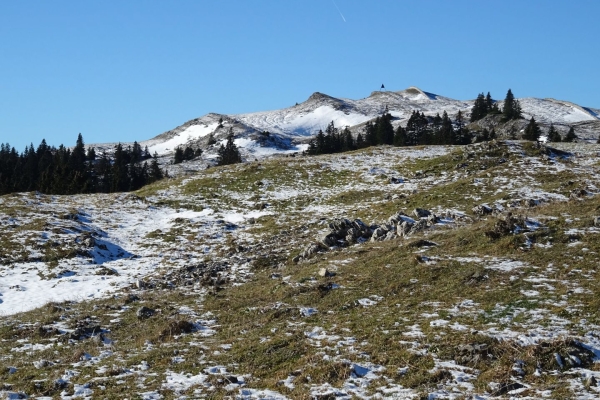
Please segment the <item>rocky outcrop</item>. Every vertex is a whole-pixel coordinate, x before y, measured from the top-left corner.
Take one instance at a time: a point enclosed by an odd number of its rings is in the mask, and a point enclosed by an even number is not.
[[[329,223],[329,231],[323,235],[317,243],[312,243],[300,254],[293,259],[294,262],[299,262],[310,258],[316,254],[330,249],[337,248],[346,247],[350,245],[363,243],[367,241],[386,241],[410,236],[423,231],[433,226],[442,219],[429,210],[417,208],[413,210],[414,219],[401,210],[390,216],[383,224],[377,224],[367,225],[359,219],[351,220],[344,218],[338,218]]]

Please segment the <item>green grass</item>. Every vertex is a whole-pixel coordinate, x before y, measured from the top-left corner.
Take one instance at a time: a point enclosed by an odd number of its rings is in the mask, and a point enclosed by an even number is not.
[[[513,363],[518,359],[525,361],[525,382],[541,390],[551,390],[553,398],[573,398],[566,380],[569,375],[550,373],[558,369],[554,355],[579,354],[586,368],[598,369],[570,338],[586,333],[579,320],[600,325],[597,270],[600,234],[590,232],[594,217],[600,214],[600,200],[598,196],[511,210],[514,215],[538,219],[543,226],[534,232],[488,237],[498,220],[492,216],[467,219],[453,226],[426,230],[413,238],[371,243],[326,252],[297,265],[290,260],[315,240],[332,217],[362,218],[366,222],[382,222],[399,210],[409,212],[414,208],[471,210],[472,205],[514,199],[513,191],[498,192],[492,181],[495,176],[517,181],[527,173],[533,186],[554,193],[567,194],[581,182],[594,179],[593,171],[573,168],[553,174],[542,168],[528,169],[527,161],[542,161],[543,154],[526,142],[517,153],[500,144],[483,144],[454,149],[442,157],[406,161],[399,158],[391,164],[398,174],[420,185],[415,193],[385,183],[389,177],[375,178],[375,185],[369,190],[346,188],[346,184],[367,182],[360,172],[327,168],[332,156],[272,160],[209,169],[191,177],[163,180],[142,189],[135,194],[151,204],[199,210],[210,207],[221,213],[246,210],[266,201],[268,213],[226,235],[214,256],[224,257],[238,245],[247,246],[238,256],[247,257],[252,273],[247,282],[207,295],[188,288],[146,290],[133,302],[125,292],[102,300],[53,304],[25,313],[0,319],[0,354],[9,356],[3,364],[18,367],[14,375],[0,369],[0,381],[31,396],[58,396],[61,390],[52,383],[84,355],[99,356],[104,348],[88,338],[68,344],[40,328],[57,322],[71,326],[87,316],[107,330],[113,353],[96,365],[76,367],[81,373],[71,383],[85,383],[95,380],[94,395],[109,398],[134,397],[138,378],[121,374],[147,362],[155,376],[148,377],[143,391],[158,390],[168,399],[176,396],[161,387],[166,371],[199,374],[208,366],[225,365],[231,374],[252,374],[247,387],[269,388],[292,398],[309,398],[310,386],[327,383],[339,388],[351,375],[352,362],[382,364],[390,381],[425,395],[451,379],[445,368],[431,372],[437,360],[451,360],[480,372],[473,383],[478,394],[489,391],[489,382],[506,383],[511,380]],[[498,341],[488,334],[490,328],[526,333],[533,325],[549,328],[556,324],[555,317],[566,319],[567,335],[537,346],[520,346],[513,340]],[[202,239],[189,232],[194,226],[182,219],[170,230],[155,230],[147,235],[148,245],[165,250],[178,248],[183,238],[189,246],[202,245]],[[216,334],[207,338],[180,329],[208,311],[217,321]],[[490,259],[521,261],[523,266],[509,272],[485,268]],[[314,192],[279,199],[271,194],[300,184],[313,187]],[[16,354],[11,349],[21,340],[52,346],[45,350]],[[337,340],[322,339],[319,347],[306,334],[318,326]],[[216,388],[208,397],[226,397],[224,376],[210,377]],[[334,157],[364,157],[382,155],[383,149],[366,149]],[[1,235],[0,240],[12,254],[19,253],[14,237]],[[148,319],[138,319],[136,309],[143,305],[158,311]],[[41,358],[56,361],[55,366],[38,369],[31,364]],[[290,391],[279,383],[292,374],[296,388]],[[300,307],[312,307],[319,311],[311,317],[302,317]],[[365,308],[358,300],[377,295],[377,303]],[[321,214],[304,212],[309,206],[327,206]],[[406,336],[415,324],[420,328],[423,337]],[[421,238],[438,244],[428,248],[416,245]],[[482,345],[480,352],[469,353],[465,345]],[[319,277],[321,267],[336,273],[331,277]],[[198,315],[192,318],[178,310],[186,306]],[[387,383],[380,380],[369,387],[372,392]],[[538,377],[533,374],[538,364],[547,373]],[[482,262],[462,262],[459,257],[486,260]],[[431,326],[433,320],[447,321],[446,326]],[[564,233],[571,228],[585,231],[576,235]],[[552,290],[532,278],[543,277]],[[338,340],[352,338],[351,344],[341,345]],[[169,190],[170,197],[158,196],[162,190]],[[464,326],[465,330],[452,330],[455,323]],[[183,362],[173,363],[174,356],[182,356]],[[525,247],[527,237],[535,244],[529,248]],[[49,262],[70,256],[58,254]],[[388,149],[390,155],[405,150]],[[402,375],[395,371],[408,367]],[[193,387],[186,394],[193,397]]]

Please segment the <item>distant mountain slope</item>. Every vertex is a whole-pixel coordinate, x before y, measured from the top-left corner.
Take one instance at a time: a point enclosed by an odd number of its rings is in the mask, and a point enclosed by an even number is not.
[[[144,146],[148,146],[150,152],[165,156],[172,154],[177,146],[191,146],[205,150],[205,158],[215,158],[218,147],[223,143],[230,132],[234,133],[236,145],[241,148],[244,157],[260,157],[277,153],[296,152],[305,149],[307,141],[333,121],[336,127],[350,127],[354,133],[360,131],[364,123],[377,117],[387,109],[395,119],[394,124],[405,124],[412,112],[419,111],[432,116],[446,112],[454,119],[458,111],[462,111],[466,121],[469,117],[474,100],[462,101],[423,91],[415,86],[401,91],[375,91],[365,98],[357,100],[333,97],[316,91],[305,101],[294,106],[276,110],[233,115],[211,113],[189,121],[173,129],[148,140],[140,142]],[[600,131],[600,110],[580,106],[571,102],[553,99],[521,98],[520,101],[525,118],[535,117],[537,121],[543,124],[553,123],[561,126],[580,125],[586,139],[591,140],[597,137]],[[101,144],[94,147],[110,151],[114,144]],[[211,136],[216,140],[216,144],[210,145],[208,140]]]

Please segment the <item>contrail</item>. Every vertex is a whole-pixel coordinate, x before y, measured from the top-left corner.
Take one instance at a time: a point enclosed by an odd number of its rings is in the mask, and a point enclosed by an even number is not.
[[[344,16],[341,11],[337,5],[334,0],[332,0],[332,2],[337,9],[341,16],[344,22],[346,22],[346,20]]]

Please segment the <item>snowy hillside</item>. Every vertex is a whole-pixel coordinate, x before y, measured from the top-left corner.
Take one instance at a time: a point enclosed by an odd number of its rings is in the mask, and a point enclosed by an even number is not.
[[[598,262],[600,247],[600,144],[558,143],[552,148],[512,139],[460,146],[371,147],[341,154],[273,158],[201,170],[186,176],[160,180],[133,193],[58,196],[29,192],[0,196],[0,399],[165,399],[212,398],[249,400],[338,399],[599,399],[600,332]],[[201,122],[180,129],[207,136]],[[153,145],[159,145],[187,137],[171,133]],[[238,125],[226,117],[220,130]]]
[[[305,149],[307,141],[333,121],[336,127],[350,127],[353,132],[360,132],[364,123],[377,117],[387,109],[395,119],[394,125],[404,125],[414,110],[431,116],[446,111],[453,119],[460,110],[468,121],[473,104],[473,100],[461,101],[427,92],[415,87],[399,91],[377,91],[365,98],[358,100],[339,98],[316,92],[304,102],[291,107],[276,110],[234,115],[228,115],[212,113],[189,121],[178,127],[148,140],[139,142],[144,146],[148,146],[150,152],[169,157],[177,146],[190,146],[203,149],[205,153],[204,159],[208,162],[216,156],[216,150],[224,142],[230,131],[234,133],[236,145],[241,148],[244,159],[260,158],[271,155],[300,152]],[[566,126],[582,124],[583,137],[589,140],[597,138],[600,133],[600,110],[580,106],[571,102],[552,99],[523,98],[519,99],[526,119],[534,116],[540,123]],[[115,144],[94,145],[97,149],[110,151]],[[209,145],[211,134],[218,143]],[[269,136],[264,136],[262,132],[269,132]]]

